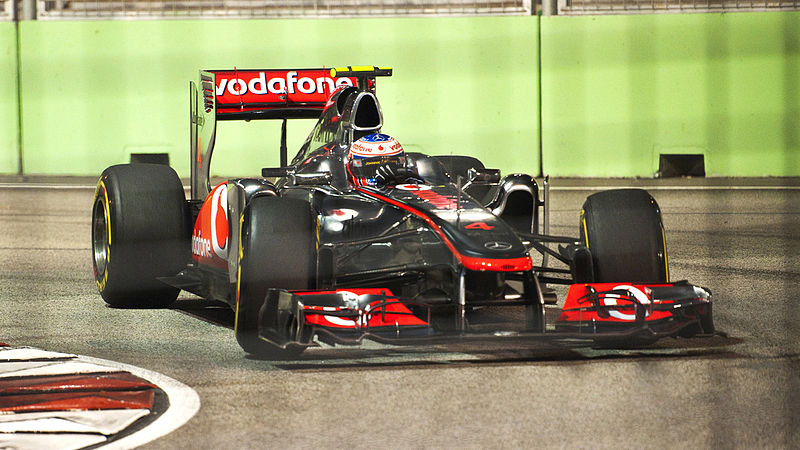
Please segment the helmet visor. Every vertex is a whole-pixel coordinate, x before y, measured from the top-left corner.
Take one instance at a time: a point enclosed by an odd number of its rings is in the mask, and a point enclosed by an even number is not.
[[[350,164],[350,169],[353,176],[357,179],[365,179],[370,180],[375,178],[378,168],[387,165],[399,168],[405,167],[405,156],[378,156],[376,157],[355,159],[351,159]]]

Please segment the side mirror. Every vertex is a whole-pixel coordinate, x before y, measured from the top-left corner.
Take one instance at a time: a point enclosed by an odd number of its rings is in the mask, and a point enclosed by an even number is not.
[[[262,177],[268,178],[281,177],[287,176],[289,173],[289,168],[281,167],[276,168],[262,168],[262,174],[261,172]]]
[[[467,172],[467,184],[492,184],[499,183],[501,176],[499,169],[488,169],[484,168],[482,169],[470,168]]]

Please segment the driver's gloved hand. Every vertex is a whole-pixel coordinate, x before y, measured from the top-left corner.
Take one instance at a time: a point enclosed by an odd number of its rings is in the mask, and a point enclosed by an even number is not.
[[[379,184],[384,185],[389,185],[394,184],[398,182],[399,174],[400,170],[406,170],[400,167],[386,164],[379,167],[376,172],[376,180]]]
[[[375,182],[380,186],[392,186],[403,183],[425,183],[416,172],[405,167],[390,164],[386,164],[379,167],[375,172]]]
[[[416,173],[408,168],[395,165],[386,164],[386,165],[381,166],[377,169],[375,178],[377,183],[382,186],[390,186],[406,182],[420,182],[422,181]]]

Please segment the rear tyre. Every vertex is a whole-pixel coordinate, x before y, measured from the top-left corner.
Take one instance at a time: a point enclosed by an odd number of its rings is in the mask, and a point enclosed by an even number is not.
[[[158,281],[156,277],[173,276],[183,269],[189,257],[189,237],[185,212],[186,205],[183,187],[175,171],[170,166],[151,164],[125,164],[108,167],[102,174],[95,192],[92,215],[92,234],[93,264],[95,280],[102,297],[110,305],[116,307],[165,307],[175,300],[180,290]]]
[[[267,297],[268,288],[277,288],[291,290],[308,289],[313,287],[316,257],[313,218],[309,203],[299,199],[263,196],[254,198],[244,210],[241,226],[239,273],[235,326],[236,339],[245,352],[264,358],[283,359],[297,356],[305,349],[302,345],[280,348],[260,338],[258,329],[259,311],[264,308],[266,314],[277,314],[276,296]],[[286,323],[287,339],[297,338],[290,334],[294,324],[291,318],[280,317],[281,321]],[[274,316],[273,324],[278,322],[278,318]]]
[[[589,196],[584,203],[580,219],[580,238],[590,250],[592,257],[595,282],[646,282],[653,283],[668,282],[669,276],[664,231],[659,207],[647,191],[639,189],[621,189],[601,192]]]

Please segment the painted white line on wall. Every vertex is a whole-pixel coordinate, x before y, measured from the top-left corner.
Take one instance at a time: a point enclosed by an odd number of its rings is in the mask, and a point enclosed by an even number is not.
[[[552,191],[596,191],[618,189],[623,189],[638,188],[655,191],[659,190],[670,191],[693,191],[697,190],[701,191],[718,190],[800,190],[800,186],[647,186],[643,185],[617,186],[564,186],[560,187],[551,185],[549,189]]]
[[[0,189],[26,189],[49,190],[92,190],[96,189],[96,185],[81,185],[59,184],[37,183],[0,183]],[[190,186],[184,186],[184,190],[190,190]]]
[[[555,186],[551,184],[550,191],[595,191],[616,189],[637,188],[650,190],[681,191],[731,190],[742,190],[746,191],[761,190],[800,190],[800,186],[670,186],[648,185],[635,185],[603,186],[592,185],[584,186]],[[55,184],[33,183],[0,183],[0,189],[36,189],[43,190],[47,189],[52,190],[94,190],[97,185],[75,185]],[[188,190],[191,188],[185,185],[184,190]]]
[[[0,188],[7,189],[42,189],[65,190],[93,190],[97,187],[94,185],[78,185],[56,184],[30,183],[0,183]]]

